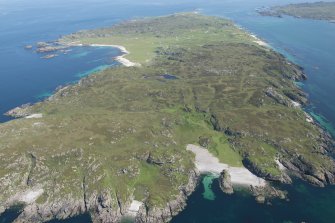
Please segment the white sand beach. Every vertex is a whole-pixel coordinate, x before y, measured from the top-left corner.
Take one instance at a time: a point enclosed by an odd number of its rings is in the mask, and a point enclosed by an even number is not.
[[[42,118],[43,116],[43,114],[37,113],[36,114],[32,114],[28,116],[24,117],[27,119],[31,119],[36,118],[34,119],[38,118]]]
[[[268,47],[269,47],[269,44],[259,38],[255,35],[254,34],[250,34],[250,36],[254,38],[254,41],[252,42],[254,42],[261,46]]]
[[[120,49],[120,50],[123,54],[123,55],[115,57],[114,59],[123,65],[127,67],[140,66],[142,65],[140,63],[136,63],[129,60],[124,57],[130,53],[125,47],[120,45],[106,44],[83,44],[76,42],[66,44],[69,46],[84,46],[101,47],[111,47]]]
[[[120,63],[127,67],[140,66],[140,64],[132,62],[125,58],[123,57],[125,56],[120,56],[113,58]]]
[[[136,200],[133,200],[130,206],[127,211],[127,215],[133,217],[135,217],[138,212],[140,208],[143,204],[144,203]]]
[[[190,144],[186,146],[188,151],[192,151],[195,155],[195,163],[196,167],[200,173],[209,173],[220,174],[223,170],[227,170],[231,176],[231,180],[234,185],[257,186],[265,186],[266,182],[264,179],[260,178],[253,174],[247,169],[243,167],[230,167],[228,164],[220,163],[219,159],[214,156],[206,149],[200,146]]]

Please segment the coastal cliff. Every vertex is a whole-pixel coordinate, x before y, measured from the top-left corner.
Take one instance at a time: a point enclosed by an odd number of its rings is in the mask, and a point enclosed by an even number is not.
[[[39,204],[33,203],[25,207],[19,217],[14,221],[18,223],[27,223],[42,222],[54,219],[65,219],[90,212],[93,223],[105,223],[120,222],[123,216],[127,216],[127,211],[129,208],[131,201],[129,200],[124,203],[116,196],[110,193],[110,191],[106,190],[99,194],[96,192],[90,195],[85,193],[83,197],[76,200],[71,196],[65,197],[51,203],[47,202]],[[173,216],[177,215],[186,205],[187,198],[194,190],[197,184],[199,175],[196,171],[190,171],[188,184],[180,186],[180,193],[173,198],[165,206],[161,207],[142,205],[136,214],[135,218],[135,222],[142,223],[167,222],[171,220]]]
[[[180,193],[172,200],[168,202],[166,207],[160,208],[155,207],[151,208],[146,206],[141,206],[141,207],[137,215],[136,214],[135,222],[140,223],[149,223],[164,222],[168,222],[175,216],[185,208],[187,199],[190,194],[194,191],[197,185],[199,178],[199,173],[196,171],[191,171],[189,175],[189,180],[188,184],[182,187]]]

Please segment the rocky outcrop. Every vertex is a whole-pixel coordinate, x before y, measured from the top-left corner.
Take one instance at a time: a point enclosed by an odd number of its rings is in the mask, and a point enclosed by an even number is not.
[[[46,55],[40,58],[45,59],[50,59],[54,58],[58,56],[58,54],[50,54]]]
[[[271,200],[276,198],[283,199],[281,200],[287,199],[287,193],[286,191],[282,191],[271,186],[259,187],[255,187],[251,186],[250,189],[250,190],[254,197],[255,195],[255,200],[259,203],[263,203],[268,202],[266,203],[270,204]]]
[[[271,10],[258,10],[258,13],[263,16],[268,16],[282,18],[282,15],[278,12]]]
[[[76,199],[70,194],[63,198],[43,203],[34,202],[25,206],[22,212],[15,221],[15,223],[28,223],[43,222],[55,219],[67,219],[81,214],[90,213],[93,223],[112,223],[121,221],[122,216],[126,215],[131,202],[123,201],[115,194],[108,190],[106,190],[100,193],[94,192],[90,195],[86,194],[84,185],[84,196]],[[186,202],[188,196],[194,191],[198,181],[199,175],[197,172],[192,170],[189,174],[189,179],[188,184],[180,188],[180,192],[173,200],[169,201],[165,207],[148,206],[147,204],[142,205],[134,220],[137,222],[146,223],[167,222],[185,208]],[[2,207],[0,211],[5,212],[5,207]]]
[[[31,114],[30,110],[31,106],[31,104],[24,104],[24,105],[17,107],[5,113],[5,115],[14,117],[16,118],[23,117],[27,116]]]
[[[64,45],[59,44],[56,42],[49,43],[45,42],[39,42],[38,44],[37,42],[37,47],[36,52],[39,53],[49,53],[57,51],[66,49],[67,48],[69,47]]]
[[[231,177],[228,171],[227,170],[223,170],[220,175],[219,180],[219,185],[222,191],[227,194],[233,194],[234,192],[231,180]]]
[[[282,95],[276,91],[276,90],[272,88],[274,87],[269,87],[265,90],[265,94],[269,97],[271,98],[278,103],[283,105],[288,106],[290,105],[289,101]]]
[[[33,48],[33,46],[31,45],[26,45],[24,48],[27,50],[29,50]]]
[[[307,79],[307,77],[305,73],[304,74],[304,70],[303,67],[300,66],[295,64],[291,64],[291,68],[293,69],[294,76],[293,74],[293,80],[298,81],[308,80]]]
[[[307,103],[308,102],[306,93],[305,93],[302,91],[298,89],[296,90],[284,90],[283,93],[289,98],[293,101],[300,103],[302,105],[306,105]]]
[[[15,221],[15,223],[30,223],[43,222],[54,219],[66,219],[89,212],[92,218],[93,223],[108,223],[119,222],[122,216],[122,211],[120,205],[112,205],[116,203],[115,202],[111,195],[106,191],[100,194],[93,193],[89,199],[85,200],[79,198],[75,199],[70,195],[65,198],[51,202],[47,202],[42,204],[33,203],[25,207],[22,212],[19,216]],[[123,208],[126,208],[127,204],[124,204]]]
[[[210,145],[211,141],[212,140],[208,137],[204,137],[203,136],[199,137],[199,145],[205,148],[206,148]]]
[[[165,162],[161,160],[158,158],[153,157],[153,156],[150,152],[149,155],[147,159],[146,160],[147,163],[155,165],[159,165],[160,166],[164,164]]]
[[[283,171],[282,172],[280,175],[274,175],[270,173],[264,171],[257,165],[253,162],[247,157],[243,159],[243,163],[245,167],[251,171],[251,172],[260,177],[270,181],[274,181],[288,184],[292,183],[292,181],[290,177]]]
[[[122,215],[125,211],[127,204],[123,204],[117,196],[117,194],[116,193],[116,198],[113,199],[113,198],[109,192],[106,191],[98,195],[94,194],[89,200],[85,201],[87,211],[89,211],[91,215],[93,223],[110,223],[119,222],[122,216]]]
[[[180,188],[180,194],[178,195],[172,200],[168,202],[166,206],[161,208],[157,207],[150,207],[147,205],[142,205],[135,219],[135,223],[151,223],[164,222],[168,222],[181,211],[183,210],[186,205],[187,198],[195,189],[198,181],[199,175],[197,172],[192,170],[189,174],[189,181],[187,185]]]
[[[290,174],[302,179],[316,186],[323,187],[329,184],[334,185],[335,181],[334,171],[335,167],[333,165],[333,171],[329,171],[328,168],[317,167],[307,162],[303,156],[294,156],[289,159],[285,160],[282,161],[282,164],[289,170]]]
[[[273,99],[276,103],[281,104],[288,107],[300,107],[301,104],[305,105],[307,102],[307,100],[304,94],[300,93],[300,96],[298,91],[298,93],[289,92],[287,91],[282,93],[285,95],[283,95],[277,91],[272,87],[268,87],[265,91],[265,95]]]
[[[281,159],[281,163],[287,168],[289,174],[304,180],[316,186],[323,187],[327,185],[335,185],[335,163],[334,159],[330,158],[334,153],[335,143],[331,136],[325,131],[316,123],[314,123],[320,132],[320,137],[319,139],[320,143],[318,146],[314,146],[314,153],[322,154],[325,158],[324,164],[318,165],[314,164],[307,158],[303,155],[299,154],[292,154],[284,148],[281,148],[281,150],[287,153],[286,158]]]
[[[41,204],[33,203],[25,207],[22,212],[14,222],[17,223],[31,223],[42,222],[47,221],[53,219],[64,219],[76,216],[77,215],[85,213],[85,206],[83,201],[74,199],[69,196],[69,197],[59,200],[55,201],[51,203]]]

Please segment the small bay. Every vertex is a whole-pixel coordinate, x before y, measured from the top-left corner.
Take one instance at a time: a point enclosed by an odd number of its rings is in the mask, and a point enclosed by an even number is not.
[[[41,59],[45,54],[36,54],[33,49],[29,50],[19,49],[20,55],[10,53],[9,55],[0,55],[4,57],[14,57],[6,64],[1,64],[3,74],[2,79],[6,79],[0,82],[0,95],[4,95],[7,97],[0,97],[0,113],[2,114],[11,109],[22,104],[29,103],[33,103],[44,99],[52,95],[52,94],[57,87],[75,82],[88,75],[118,64],[120,64],[112,59],[121,54],[120,50],[115,48],[97,47],[72,47],[67,54],[61,54],[55,58],[47,59]],[[3,122],[11,118],[1,115],[0,122]]]

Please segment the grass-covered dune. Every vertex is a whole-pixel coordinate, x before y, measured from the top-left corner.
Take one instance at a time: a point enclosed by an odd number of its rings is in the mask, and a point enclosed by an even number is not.
[[[20,118],[0,125],[0,211],[19,201],[29,203],[19,218],[24,222],[39,222],[55,218],[65,218],[89,211],[95,222],[117,222],[126,212],[133,198],[145,204],[136,218],[137,222],[165,222],[183,208],[186,197],[195,187],[194,155],[186,149],[186,145],[200,143],[222,162],[236,167],[244,165],[257,175],[269,180],[290,182],[290,176],[294,175],[320,186],[334,183],[335,164],[328,152],[333,148],[330,140],[317,126],[306,121],[306,115],[292,100],[302,104],[306,102],[305,95],[293,82],[305,78],[300,69],[273,51],[257,44],[254,38],[227,20],[188,13],[126,22],[111,28],[79,32],[61,39],[61,43],[105,44],[124,45],[130,53],[127,58],[142,65],[138,67],[120,67],[109,69],[82,79],[78,84],[68,86],[58,91],[49,100],[16,110],[17,114],[31,118]],[[285,172],[280,166],[279,161],[289,171]]]
[[[326,20],[335,21],[335,2],[324,2],[320,2],[310,3],[306,3],[292,4],[281,6],[277,6],[270,9],[271,10],[262,11],[261,14],[268,15],[276,16],[287,15],[296,17],[300,18],[304,18],[322,20]]]

